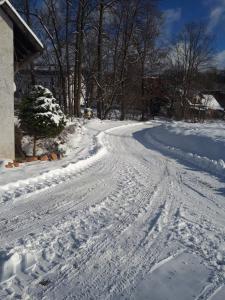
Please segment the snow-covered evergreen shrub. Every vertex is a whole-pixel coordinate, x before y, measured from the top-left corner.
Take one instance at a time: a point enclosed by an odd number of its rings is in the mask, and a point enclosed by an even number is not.
[[[33,155],[35,155],[36,149],[36,140],[42,138],[50,137],[54,137],[61,133],[64,128],[66,124],[66,118],[61,109],[59,105],[51,92],[46,88],[40,85],[35,85],[31,90],[26,98],[24,98],[21,104],[19,114],[20,123],[21,127],[26,133],[34,138],[34,142]]]

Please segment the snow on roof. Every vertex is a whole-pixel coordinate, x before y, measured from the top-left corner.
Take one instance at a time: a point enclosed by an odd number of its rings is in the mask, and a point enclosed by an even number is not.
[[[16,10],[8,0],[0,0],[0,5],[3,9],[6,14],[8,15],[13,22],[15,24],[19,27],[21,28],[22,27],[29,35],[31,39],[35,45],[38,51],[41,51],[44,47],[40,40],[38,38],[35,34],[22,18]]]
[[[203,94],[203,96],[201,100],[202,104],[203,105],[207,107],[209,109],[216,110],[220,110],[224,111],[224,110],[220,105],[213,95]]]

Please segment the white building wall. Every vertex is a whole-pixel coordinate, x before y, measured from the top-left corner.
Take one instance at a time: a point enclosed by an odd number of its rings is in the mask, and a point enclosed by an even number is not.
[[[13,24],[4,13],[0,7],[0,159],[4,158],[9,159],[14,159],[15,154],[14,137],[14,56],[13,33]]]

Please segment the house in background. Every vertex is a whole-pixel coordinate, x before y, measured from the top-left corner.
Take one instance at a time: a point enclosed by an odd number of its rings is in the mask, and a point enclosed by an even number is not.
[[[39,40],[8,0],[0,0],[0,159],[6,158],[7,159],[14,159],[15,154],[14,135],[14,93],[15,89],[14,78],[14,74],[29,63],[43,51],[43,45]]]
[[[197,120],[214,119],[223,119],[225,114],[225,112],[224,108],[213,94],[213,93],[206,92],[208,93],[198,93],[189,103],[189,108],[192,116],[196,118]]]
[[[214,96],[217,101],[221,107],[225,110],[225,92],[218,90],[217,91],[213,90],[215,91],[210,91],[209,93]]]
[[[54,65],[47,66],[34,64],[32,73],[35,80],[35,84],[37,85],[41,85],[50,90],[53,94],[55,98],[59,101],[61,96],[61,89],[60,91],[61,84],[60,79],[59,72],[55,67]],[[15,83],[16,81],[16,86],[15,101],[16,107],[20,102],[23,97],[28,93],[33,84],[31,77],[31,72],[29,67],[22,70],[16,74]]]
[[[41,85],[50,90],[53,94],[59,104],[63,103],[64,101],[62,89],[62,83],[59,70],[57,65],[51,64],[46,66],[45,60],[39,60],[38,63],[33,64],[33,68],[32,72],[33,78],[31,76],[31,72],[29,67],[22,70],[16,74],[15,80],[17,89],[15,95],[15,103],[17,108],[22,98],[27,95],[30,89],[33,84],[33,79],[36,85]],[[73,101],[74,93],[74,70],[71,68],[68,81],[68,75],[64,75],[66,87],[66,91],[67,103],[69,107],[68,84],[70,92],[72,102]],[[86,91],[86,86],[83,77],[82,80],[82,86],[81,105],[85,105]]]

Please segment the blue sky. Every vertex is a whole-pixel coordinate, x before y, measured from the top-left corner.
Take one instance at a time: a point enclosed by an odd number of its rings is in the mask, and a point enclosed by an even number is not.
[[[165,24],[164,29],[166,37],[170,40],[176,33],[180,31],[185,23],[193,21],[204,21],[207,25],[208,31],[215,34],[215,55],[217,62],[219,68],[225,68],[225,0],[160,0],[159,6],[164,13],[165,19]]]
[[[210,32],[215,35],[215,60],[218,68],[225,69],[225,0],[158,0],[160,9],[164,12],[165,22],[163,30],[163,39],[167,42],[171,41],[176,34],[181,30],[185,23],[193,21],[202,21],[206,23],[209,31]]]

